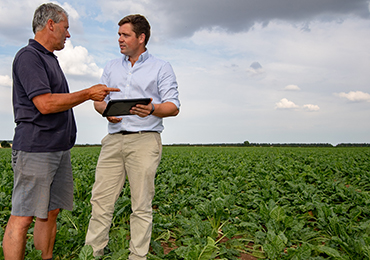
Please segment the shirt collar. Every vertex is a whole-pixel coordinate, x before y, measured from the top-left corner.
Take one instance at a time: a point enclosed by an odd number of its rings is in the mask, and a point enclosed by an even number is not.
[[[43,54],[51,55],[55,57],[58,57],[56,56],[55,56],[53,52],[51,52],[45,48],[45,47],[35,40],[33,39],[29,39],[29,45],[34,48],[41,52],[45,53]]]
[[[139,62],[143,62],[149,58],[149,53],[147,49],[145,49],[147,50],[140,55],[138,60],[136,61]],[[129,61],[129,56],[125,55],[124,54],[124,59],[125,61]]]

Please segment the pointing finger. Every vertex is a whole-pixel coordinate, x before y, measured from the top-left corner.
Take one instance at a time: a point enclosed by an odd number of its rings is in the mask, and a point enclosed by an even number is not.
[[[118,88],[107,88],[107,91],[112,92],[118,92],[121,90]]]

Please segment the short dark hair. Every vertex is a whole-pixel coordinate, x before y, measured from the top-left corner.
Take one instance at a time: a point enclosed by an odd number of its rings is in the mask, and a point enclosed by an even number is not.
[[[121,19],[118,24],[120,26],[124,25],[122,24],[130,23],[132,24],[133,30],[135,32],[137,39],[143,32],[145,36],[145,47],[148,42],[150,37],[150,30],[151,28],[149,23],[145,17],[139,14],[135,14],[133,15],[129,15]]]
[[[53,20],[56,23],[58,23],[64,19],[63,13],[68,19],[68,14],[63,8],[58,5],[51,3],[47,3],[39,6],[36,10],[34,14],[32,25],[33,32],[35,33],[43,29],[49,19]]]

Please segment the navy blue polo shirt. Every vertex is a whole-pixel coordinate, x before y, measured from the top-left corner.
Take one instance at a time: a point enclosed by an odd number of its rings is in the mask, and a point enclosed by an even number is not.
[[[20,50],[16,55],[13,62],[13,107],[16,126],[12,149],[30,152],[47,152],[64,151],[72,148],[75,143],[76,137],[76,125],[72,109],[63,112],[44,115],[40,113],[31,100],[36,96],[48,93],[69,93],[69,89],[67,81],[60,67],[56,56],[45,48],[35,40],[31,39],[28,45]]]

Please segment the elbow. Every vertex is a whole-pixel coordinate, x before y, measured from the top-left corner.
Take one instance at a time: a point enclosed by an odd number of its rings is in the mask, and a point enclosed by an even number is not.
[[[43,115],[45,115],[53,113],[50,108],[44,107],[37,107],[38,111]]]
[[[174,117],[178,115],[179,114],[179,110],[176,106],[176,109],[175,109],[170,112],[165,116],[162,117]]]
[[[177,108],[172,115],[173,116],[177,116],[179,113],[179,108]]]
[[[56,112],[52,110],[55,109],[55,102],[56,101],[52,100],[50,92],[46,94],[44,94],[34,97],[32,100],[32,101],[37,110],[42,114],[45,115],[53,113],[55,113]]]
[[[169,109],[168,113],[169,112],[168,116],[177,116],[179,113],[179,109],[181,108],[177,107],[174,103],[169,103]]]
[[[45,103],[37,103],[36,107],[39,112],[44,115],[51,114],[61,112],[64,110],[58,109],[54,104],[47,102],[43,102]]]

